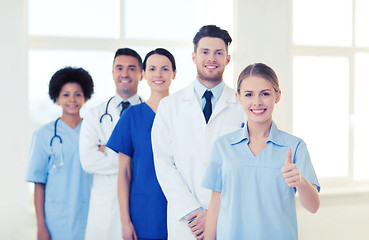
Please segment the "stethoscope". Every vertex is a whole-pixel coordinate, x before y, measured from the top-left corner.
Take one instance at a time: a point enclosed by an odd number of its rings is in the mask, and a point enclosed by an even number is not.
[[[100,125],[102,122],[104,117],[107,116],[110,118],[110,122],[113,122],[113,118],[111,114],[108,113],[108,108],[111,101],[114,97],[115,96],[111,97],[108,101],[106,105],[106,109],[104,114],[101,115],[100,120]],[[141,97],[139,97],[140,104],[141,103],[143,102]]]
[[[55,122],[54,129],[54,135],[51,139],[50,142],[51,160],[53,164],[53,168],[56,168],[64,165],[63,158],[63,143],[62,138],[58,135],[57,134],[57,124],[60,119],[59,117]],[[59,139],[60,144],[61,148],[60,159],[59,163],[57,163],[55,158],[54,156],[53,147],[53,143],[54,139]]]

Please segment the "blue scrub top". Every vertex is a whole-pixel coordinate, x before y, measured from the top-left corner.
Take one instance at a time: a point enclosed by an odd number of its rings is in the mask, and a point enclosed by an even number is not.
[[[117,124],[106,146],[117,152],[120,152],[131,157],[131,163],[132,177],[130,197],[130,216],[137,234],[139,238],[147,238],[162,239],[167,238],[167,201],[158,182],[155,171],[154,164],[151,140],[151,130],[155,115],[151,108],[145,103],[132,106],[125,110]]]
[[[201,186],[216,191],[221,192],[219,213],[217,225],[217,239],[224,240],[230,239],[287,240],[298,239],[295,199],[295,188],[290,188],[285,181],[280,169],[285,165],[287,149],[292,149],[293,161],[306,179],[320,189],[318,181],[312,165],[306,145],[303,140],[277,129],[276,125],[272,123],[265,150],[255,157],[248,146],[249,138],[247,127],[221,137],[215,142],[208,167]]]
[[[61,154],[63,155],[64,166],[53,168],[54,163],[51,159],[50,141],[54,134],[54,127],[55,121],[48,123],[36,131],[33,136],[29,158],[29,163],[26,177],[26,181],[45,184],[45,218],[46,224],[52,239],[57,240],[73,239],[80,240],[84,239],[87,220],[90,192],[90,175],[83,171],[79,157],[79,135],[81,122],[74,130],[60,119],[57,124],[57,134],[62,138],[63,144],[63,152],[61,153],[61,146],[58,139],[54,139],[53,144],[53,150],[56,162],[59,163]]]

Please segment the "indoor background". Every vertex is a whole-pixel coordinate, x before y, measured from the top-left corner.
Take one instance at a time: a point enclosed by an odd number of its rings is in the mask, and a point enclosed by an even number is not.
[[[95,94],[83,111],[114,95],[114,84],[111,73],[114,53],[118,47],[130,47],[137,50],[143,58],[149,50],[162,46],[173,53],[178,63],[177,76],[171,87],[172,93],[191,83],[197,74],[191,59],[193,37],[202,25],[215,24],[229,31],[233,39],[230,50],[232,60],[225,72],[224,81],[233,88],[239,73],[250,63],[263,62],[271,66],[279,76],[283,99],[276,107],[274,119],[280,128],[305,140],[321,185],[321,206],[317,214],[311,214],[298,206],[299,235],[301,240],[339,239],[369,239],[369,158],[366,152],[369,133],[369,113],[368,102],[369,81],[367,71],[369,67],[369,31],[367,25],[369,21],[369,0],[147,0],[0,0],[0,135],[1,162],[0,173],[0,239],[36,239],[36,224],[32,198],[32,186],[24,181],[28,152],[33,131],[42,125],[57,118],[61,111],[47,98],[48,82],[55,71],[67,65],[82,67],[89,71],[95,81]],[[139,86],[139,94],[147,99],[149,90],[144,79]]]

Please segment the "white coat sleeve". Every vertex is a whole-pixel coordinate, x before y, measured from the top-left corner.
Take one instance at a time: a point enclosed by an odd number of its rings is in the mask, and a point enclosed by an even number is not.
[[[186,183],[177,169],[175,163],[175,157],[173,152],[174,146],[172,136],[172,127],[174,127],[171,123],[170,114],[170,110],[165,107],[165,98],[160,103],[158,109],[152,128],[152,143],[154,158],[155,170],[160,185],[168,201],[168,204],[175,214],[178,220],[182,220],[186,215],[195,210],[202,207],[195,197],[190,191]]]
[[[93,111],[89,111],[84,118],[81,128],[80,133],[79,149],[82,168],[88,173],[107,174],[117,174],[118,170],[118,154],[108,148],[105,148],[105,153],[102,153],[99,149],[100,142],[102,130],[99,121],[99,116]]]

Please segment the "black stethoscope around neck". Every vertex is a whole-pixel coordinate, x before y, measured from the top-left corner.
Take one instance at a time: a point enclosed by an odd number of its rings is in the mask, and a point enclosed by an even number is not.
[[[101,124],[104,117],[107,116],[109,117],[111,122],[113,122],[113,118],[111,114],[109,113],[108,112],[108,108],[111,101],[115,96],[114,96],[112,97],[108,100],[108,101],[106,105],[105,113],[101,115],[100,120],[100,124]],[[141,97],[139,97],[140,104],[141,103],[143,102]]]
[[[57,133],[57,124],[60,119],[60,117],[55,121],[54,128],[54,134],[50,141],[50,142],[51,160],[53,164],[53,168],[56,168],[64,165],[63,158],[63,143],[62,139]],[[60,152],[60,160],[58,164],[54,155],[55,155],[53,149],[53,142],[55,139],[59,139],[61,151]]]

